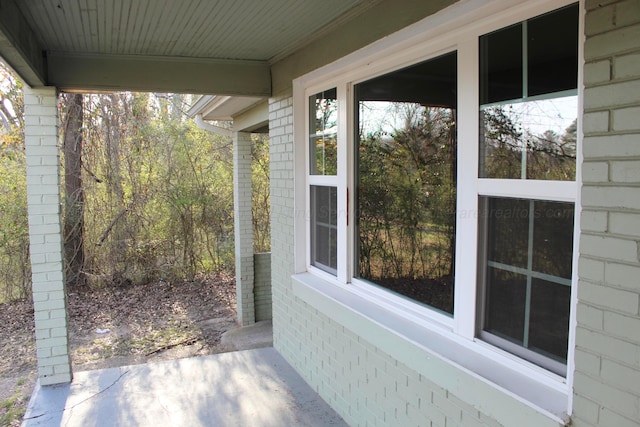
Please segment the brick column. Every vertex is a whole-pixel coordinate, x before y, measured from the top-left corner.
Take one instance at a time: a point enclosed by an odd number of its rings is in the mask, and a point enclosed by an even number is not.
[[[29,227],[36,342],[40,385],[47,385],[70,382],[72,378],[68,344],[66,296],[64,284],[61,227],[59,163],[57,101],[56,89],[52,87],[34,89],[24,88],[25,139],[27,170],[27,188]]]
[[[253,235],[252,213],[251,152],[251,134],[242,132],[235,132],[233,140],[234,148],[233,154],[234,166],[234,227],[237,305],[238,322],[243,326],[255,323],[254,282]]]

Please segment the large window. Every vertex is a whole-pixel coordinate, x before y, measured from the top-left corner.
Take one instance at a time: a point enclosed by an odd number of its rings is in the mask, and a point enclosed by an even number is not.
[[[425,49],[407,45],[404,56],[400,53],[338,73],[319,74],[299,88],[298,103],[304,97],[306,120],[305,211],[305,229],[306,263],[295,267],[313,273],[304,276],[319,279],[385,307],[426,328],[436,325],[481,352],[530,369],[531,375],[556,373],[562,382],[570,356],[570,310],[575,278],[573,269],[578,166],[578,5],[570,5],[546,13],[540,6],[527,9],[538,12],[505,13],[502,26],[487,18],[474,32],[455,30],[439,44],[425,37]]]

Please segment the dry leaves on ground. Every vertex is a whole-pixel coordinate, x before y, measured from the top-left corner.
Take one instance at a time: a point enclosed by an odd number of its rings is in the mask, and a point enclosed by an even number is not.
[[[237,327],[235,320],[235,287],[233,275],[218,274],[213,276],[203,276],[194,281],[173,284],[165,281],[129,287],[75,290],[68,294],[69,317],[69,333],[73,371],[128,365],[152,361],[219,353],[229,350],[220,344],[220,338],[224,332]],[[14,412],[20,413],[20,407],[25,407],[36,376],[36,358],[34,336],[33,302],[20,301],[8,304],[0,304],[0,404],[0,424],[19,425],[19,420],[8,421],[9,405]]]

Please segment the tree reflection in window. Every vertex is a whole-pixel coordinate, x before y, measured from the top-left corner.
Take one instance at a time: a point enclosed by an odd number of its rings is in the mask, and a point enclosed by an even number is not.
[[[309,104],[310,116],[309,125],[310,133],[309,137],[310,151],[310,174],[315,175],[336,175],[337,171],[337,118],[338,114],[336,88],[321,92],[309,97]]]
[[[480,54],[480,129],[479,178],[525,179],[575,181],[576,155],[576,120],[578,112],[577,92],[578,46],[578,4],[573,4],[557,10],[481,36],[479,40]]]
[[[511,179],[530,179],[570,181],[575,180],[577,128],[576,124],[577,96],[570,96],[561,98],[506,104],[494,105],[481,108],[481,130],[480,177]]]
[[[448,313],[453,313],[453,281],[455,244],[456,175],[456,54],[452,53],[372,80],[356,86],[356,98],[358,127],[357,164],[357,276],[399,294]]]

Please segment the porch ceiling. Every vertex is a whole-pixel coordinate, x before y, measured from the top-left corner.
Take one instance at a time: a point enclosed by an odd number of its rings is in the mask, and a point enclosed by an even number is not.
[[[0,55],[31,86],[52,85],[64,90],[138,90],[205,93],[224,95],[267,96],[271,93],[270,64],[285,57],[349,20],[363,13],[380,0],[133,0],[0,0]]]

